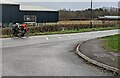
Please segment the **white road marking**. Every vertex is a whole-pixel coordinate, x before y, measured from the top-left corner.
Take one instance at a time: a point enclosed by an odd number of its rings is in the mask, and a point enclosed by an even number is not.
[[[46,40],[50,40],[48,39],[50,38],[46,37],[45,36]]]
[[[69,36],[67,37],[71,37],[73,36]]]
[[[58,38],[61,38],[59,35]]]

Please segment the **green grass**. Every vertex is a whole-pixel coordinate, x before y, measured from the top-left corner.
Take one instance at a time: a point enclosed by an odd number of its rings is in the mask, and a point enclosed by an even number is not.
[[[62,31],[48,32],[42,32],[44,33],[40,32],[30,33],[31,36],[38,35],[47,35],[60,34],[64,34],[77,33],[86,32],[97,31],[110,30],[114,29],[118,29],[118,27],[108,27],[104,28],[100,27],[102,28],[87,28],[81,29],[67,30]]]
[[[119,42],[120,37],[120,34],[116,34],[118,35],[114,35],[101,38],[104,39],[106,42],[104,46],[104,48],[108,49],[108,50],[116,52],[120,52],[120,45],[119,47],[120,41]]]

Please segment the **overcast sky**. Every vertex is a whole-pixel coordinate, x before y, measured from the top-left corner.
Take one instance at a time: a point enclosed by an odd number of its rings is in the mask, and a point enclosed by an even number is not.
[[[39,5],[42,6],[51,8],[56,9],[63,9],[63,8],[75,10],[80,10],[90,8],[90,1],[92,0],[12,0],[10,1],[19,2],[31,2],[29,4]],[[108,7],[118,7],[118,3],[120,0],[93,0],[93,8]]]
[[[13,1],[26,2],[26,1],[29,2],[90,2],[91,0],[11,0]],[[120,0],[93,0],[95,2],[119,2]]]

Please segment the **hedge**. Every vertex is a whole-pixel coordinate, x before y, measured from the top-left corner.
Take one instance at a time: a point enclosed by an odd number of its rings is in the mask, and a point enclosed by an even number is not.
[[[67,25],[68,24],[64,25],[48,25],[36,27],[29,27],[28,30],[30,33],[41,32],[52,32],[59,31],[68,30],[77,29],[90,28],[90,24],[83,24],[85,25],[81,24],[71,24]],[[112,27],[116,26],[112,24],[106,24],[102,25],[104,24],[100,24],[98,25],[97,23],[96,25],[92,25],[93,28],[104,27]],[[10,32],[10,28],[3,28],[2,31],[2,35],[9,35],[11,31]]]

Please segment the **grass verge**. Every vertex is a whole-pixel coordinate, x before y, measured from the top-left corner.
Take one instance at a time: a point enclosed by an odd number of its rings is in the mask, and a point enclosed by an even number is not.
[[[48,32],[40,32],[30,33],[30,36],[41,35],[47,35],[60,34],[64,34],[77,33],[86,32],[97,31],[110,30],[114,29],[118,29],[118,27],[108,27],[102,28],[103,27],[99,28],[87,28],[81,29],[67,30],[62,31]]]
[[[106,41],[103,47],[108,50],[110,51],[119,52],[120,52],[120,45],[119,47],[120,41],[119,42],[120,37],[120,34],[115,35],[109,36],[108,36],[100,38]]]

